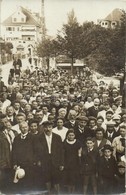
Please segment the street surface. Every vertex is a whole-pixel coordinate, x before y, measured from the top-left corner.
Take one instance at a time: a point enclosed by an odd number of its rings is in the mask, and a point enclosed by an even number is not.
[[[8,85],[8,78],[10,69],[13,67],[12,64],[13,62],[12,61],[6,64],[2,65],[2,74],[3,78],[2,79],[7,87]],[[102,78],[98,78],[97,80],[99,84],[100,81],[103,81],[108,84],[110,84],[110,82],[113,82],[116,87],[120,87],[119,86],[120,81],[116,78],[114,77],[106,77],[102,76]],[[31,67],[30,66],[30,64],[28,60],[29,59],[24,58],[26,59],[22,59],[22,70],[26,69],[27,66]]]

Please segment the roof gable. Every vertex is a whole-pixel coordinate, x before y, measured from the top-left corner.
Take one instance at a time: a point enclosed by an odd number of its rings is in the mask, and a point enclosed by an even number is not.
[[[32,13],[26,9],[22,7],[20,7],[21,12],[26,16],[26,20],[25,25],[33,25],[41,27],[40,26],[40,22],[37,21],[34,17],[33,15],[32,17]],[[2,24],[5,26],[16,26],[24,24],[25,23],[19,22],[20,23],[16,22],[16,23],[12,21],[12,18],[15,13],[16,15],[16,12],[14,12],[14,13],[5,20],[4,20]]]
[[[120,21],[123,14],[122,10],[117,8],[118,9],[114,9],[104,20],[113,21]]]

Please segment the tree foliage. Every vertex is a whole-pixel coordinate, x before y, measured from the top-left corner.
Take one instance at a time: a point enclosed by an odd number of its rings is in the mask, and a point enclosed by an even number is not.
[[[126,14],[124,10],[122,16],[121,21],[121,25],[117,27],[114,29],[107,28],[107,29],[95,24],[92,22],[85,22],[81,25],[79,24],[75,15],[74,10],[72,10],[68,15],[68,20],[66,24],[63,24],[62,30],[60,31],[59,32],[55,40],[51,41],[48,39],[44,40],[43,42],[39,44],[38,49],[38,55],[42,57],[48,57],[55,56],[59,55],[59,54],[68,56],[71,60],[71,71],[73,74],[73,66],[74,58],[79,59],[85,59],[86,63],[92,68],[97,71],[103,74],[110,75],[111,75],[116,72],[118,72],[124,67],[125,61],[125,34],[126,18]]]

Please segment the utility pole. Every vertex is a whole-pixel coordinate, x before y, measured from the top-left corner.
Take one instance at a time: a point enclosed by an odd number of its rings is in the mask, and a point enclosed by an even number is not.
[[[2,45],[3,41],[1,35],[1,6],[2,0],[0,0],[0,76],[2,73],[2,61],[1,57],[2,53]]]
[[[41,27],[42,37],[41,37],[43,41],[45,39],[46,33],[45,19],[44,6],[44,0],[41,0]]]

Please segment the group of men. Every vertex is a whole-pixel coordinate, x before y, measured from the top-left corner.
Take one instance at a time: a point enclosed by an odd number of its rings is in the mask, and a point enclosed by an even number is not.
[[[31,65],[24,70],[20,70],[20,74],[12,74],[7,87],[3,82],[0,88],[0,178],[0,190],[4,193],[19,193],[41,191],[46,194],[74,193],[79,194],[112,194],[125,192],[125,142],[126,120],[126,113],[123,105],[119,87],[115,87],[113,83],[107,84],[103,81],[98,82],[93,72],[85,69],[83,75],[79,75],[71,76],[67,70],[58,70],[44,71],[39,67]]]

